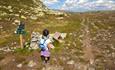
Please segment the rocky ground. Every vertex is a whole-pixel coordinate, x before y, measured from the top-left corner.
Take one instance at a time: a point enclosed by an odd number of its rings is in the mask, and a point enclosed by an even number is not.
[[[38,1],[40,0],[28,0],[28,4],[24,4],[25,0],[23,0],[19,3],[24,7],[19,6],[21,7],[16,6],[18,0],[13,1],[11,1],[15,3],[6,2],[9,0],[1,0],[0,3],[0,8],[3,10],[0,10],[0,70],[115,70],[115,20],[115,15],[114,11],[104,12],[97,12],[77,13],[61,13],[52,11],[45,8],[45,6],[38,2],[39,4],[35,4],[35,2],[33,1]],[[26,42],[30,42],[32,32],[37,32],[42,33],[42,30],[46,28],[49,29],[50,33],[60,32],[65,33],[67,33],[67,37],[64,39],[62,43],[54,42],[55,48],[54,50],[51,50],[52,55],[51,56],[50,62],[46,65],[44,66],[41,61],[40,56],[39,49],[35,50],[31,50],[27,48],[23,49],[18,49],[19,45],[19,35],[18,35],[14,33],[17,27],[17,25],[22,19],[26,23],[25,25],[26,35],[24,35],[24,38]],[[37,5],[40,5],[39,8],[35,14],[37,8],[38,9]],[[25,14],[20,15],[20,11]],[[35,5],[31,5],[30,3],[34,3]],[[31,6],[31,9],[27,7],[27,6]],[[23,8],[27,8],[27,12],[25,9]],[[13,12],[17,10],[19,11],[17,12]],[[42,14],[38,13],[42,11]],[[26,15],[29,13],[31,15]],[[22,10],[19,9],[22,8]],[[29,11],[32,10],[32,12]]]
[[[45,66],[43,65],[40,59],[39,50],[16,49],[15,48],[5,48],[9,46],[8,45],[5,47],[1,48],[0,65],[1,70],[8,70],[6,69],[13,70],[11,69],[16,70],[71,70],[69,69],[76,70],[113,70],[115,69],[114,64],[115,66],[115,59],[114,61],[115,55],[115,43],[114,45],[115,39],[114,41],[115,35],[115,27],[114,20],[111,20],[115,18],[114,15],[109,14],[107,13],[103,13],[104,15],[110,18],[110,19],[107,20],[106,17],[101,16],[99,17],[96,16],[100,14],[98,13],[85,13],[81,14],[74,14],[74,16],[71,15],[56,23],[59,23],[54,25],[53,27],[54,23],[44,24],[41,25],[41,30],[37,30],[40,31],[46,27],[47,28],[52,32],[50,33],[56,32],[54,31],[65,32],[67,33],[67,37],[65,38],[63,43],[55,43],[53,44],[57,47],[53,50],[51,50],[52,55],[49,64]],[[74,19],[77,17],[74,17],[77,16],[81,19]],[[64,23],[62,24],[60,23],[64,21]],[[10,50],[10,49],[14,49],[16,50]],[[54,28],[57,26],[57,29]],[[79,17],[82,16],[82,18]],[[71,18],[75,18],[73,19]],[[54,20],[53,22],[55,22]],[[14,44],[13,46],[15,46]],[[14,43],[15,45],[15,42]],[[18,44],[17,45],[18,47]]]

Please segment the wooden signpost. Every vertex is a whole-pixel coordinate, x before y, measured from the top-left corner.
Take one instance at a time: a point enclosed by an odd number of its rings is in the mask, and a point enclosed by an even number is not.
[[[16,33],[20,35],[20,47],[18,48],[23,48],[24,46],[24,41],[23,36],[25,33],[25,29],[24,31],[25,27],[25,24],[22,22],[21,21],[17,28]]]

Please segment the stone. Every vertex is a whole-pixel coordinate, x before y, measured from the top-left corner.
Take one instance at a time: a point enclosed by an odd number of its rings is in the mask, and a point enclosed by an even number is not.
[[[30,48],[28,49],[38,49],[38,43],[36,42],[31,42],[30,44]]]
[[[18,64],[17,67],[20,68],[22,67],[22,64]]]
[[[36,32],[33,32],[31,35],[31,42],[35,42],[39,40],[41,36],[40,33]]]
[[[69,33],[69,35],[72,35],[72,33]]]
[[[67,34],[68,33],[65,33],[55,32],[53,38],[57,40],[66,38]]]
[[[63,39],[67,37],[67,33],[61,33],[61,38]]]
[[[32,60],[30,62],[29,60],[28,67],[33,67],[37,64]]]
[[[15,25],[17,24],[13,22],[12,24]]]
[[[19,14],[15,14],[15,16],[19,17]]]
[[[71,44],[67,44],[67,46],[71,46]]]
[[[29,17],[33,20],[37,20],[39,18],[36,16],[31,16]]]
[[[9,12],[13,12],[12,8],[11,10],[10,8]]]
[[[59,17],[55,19],[61,20],[65,18],[63,17]]]
[[[42,16],[46,15],[42,12],[39,12],[38,16],[42,17]]]
[[[14,20],[14,23],[20,23],[20,20],[16,20],[18,19]]]
[[[52,37],[57,40],[60,38],[61,34],[60,32],[55,32],[54,36]]]
[[[73,41],[73,45],[76,47],[77,46],[75,41],[74,43]]]
[[[80,35],[79,38],[81,38],[85,35]]]
[[[114,59],[115,57],[115,53],[113,52],[112,51],[111,55]]]
[[[94,59],[90,59],[90,64],[93,65],[94,63]]]
[[[67,62],[67,64],[72,65],[75,63],[74,60],[71,60]]]
[[[4,26],[0,25],[0,29],[3,29],[3,27]]]
[[[8,6],[8,9],[11,9],[12,7],[13,6]]]
[[[21,18],[24,19],[28,19],[26,17],[22,15]]]

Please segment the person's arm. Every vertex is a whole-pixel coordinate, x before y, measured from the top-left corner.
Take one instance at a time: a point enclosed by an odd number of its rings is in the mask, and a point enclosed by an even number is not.
[[[55,47],[54,48],[53,44],[49,43],[48,46],[48,48],[54,49]]]

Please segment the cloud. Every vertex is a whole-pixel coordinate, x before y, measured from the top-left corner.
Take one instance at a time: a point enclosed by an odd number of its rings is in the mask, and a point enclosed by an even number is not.
[[[99,0],[92,2],[90,4],[90,2],[85,5],[86,7],[87,5],[90,9],[91,10],[115,10],[115,2],[111,0]]]
[[[74,11],[81,11],[94,10],[115,10],[115,0],[66,0],[62,7],[61,6],[61,10],[65,10]]]
[[[59,0],[42,0],[43,3],[47,5],[49,5],[54,4],[59,2]]]

